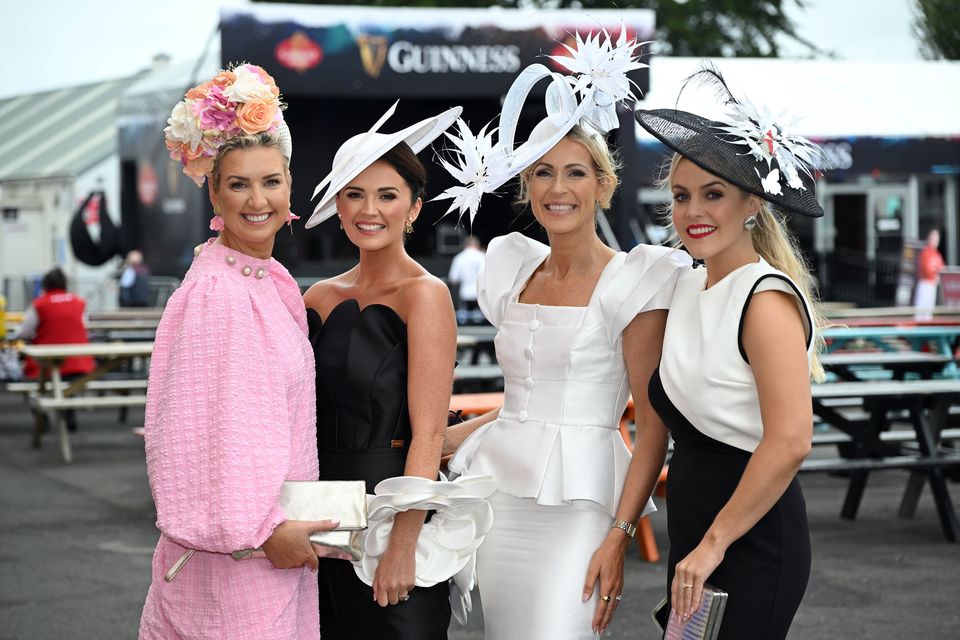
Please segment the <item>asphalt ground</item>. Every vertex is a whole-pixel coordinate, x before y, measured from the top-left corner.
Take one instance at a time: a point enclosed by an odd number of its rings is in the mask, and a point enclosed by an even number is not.
[[[79,412],[79,431],[73,436],[74,463],[62,463],[54,434],[46,433],[41,450],[30,448],[30,415],[22,397],[0,391],[0,640],[135,639],[141,610],[149,582],[151,553],[158,537],[143,456],[142,439],[131,433],[131,426],[142,425],[142,411],[131,411],[126,425],[119,423],[117,410]],[[846,480],[822,474],[802,476],[814,549],[810,584],[789,636],[793,639],[845,638],[850,639],[960,638],[960,545],[945,542],[928,489],[913,519],[898,519],[897,506],[908,475],[897,470],[872,474],[857,521],[839,518]],[[631,548],[626,568],[624,600],[606,638],[657,639],[649,614],[665,591],[665,560],[653,565],[640,560],[636,546]],[[482,617],[477,606],[466,628],[452,622],[450,640],[481,640]],[[663,510],[652,518],[664,558],[667,544]],[[950,484],[956,506],[960,510],[960,485]]]

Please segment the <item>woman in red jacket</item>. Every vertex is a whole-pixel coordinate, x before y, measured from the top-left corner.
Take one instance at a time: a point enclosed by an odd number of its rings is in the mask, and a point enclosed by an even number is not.
[[[67,291],[67,278],[58,266],[45,275],[41,283],[42,294],[34,300],[26,312],[17,338],[37,344],[81,344],[89,342],[85,323],[85,301],[81,297]],[[61,374],[65,377],[89,374],[95,367],[93,356],[77,356],[66,359],[60,369]],[[26,378],[33,379],[39,377],[40,369],[36,361],[26,358],[25,363],[24,374]],[[65,414],[69,430],[75,430],[75,418],[72,410]]]

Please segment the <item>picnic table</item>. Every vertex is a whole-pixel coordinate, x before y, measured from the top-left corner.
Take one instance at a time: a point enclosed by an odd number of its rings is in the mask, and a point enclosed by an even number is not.
[[[146,402],[145,379],[126,385],[127,390],[143,389],[144,393],[119,396],[85,397],[79,395],[88,387],[93,388],[108,372],[133,359],[150,357],[153,350],[153,342],[135,342],[113,343],[96,342],[84,344],[62,344],[24,345],[21,352],[37,361],[41,371],[37,387],[30,395],[30,403],[35,412],[33,439],[34,448],[40,448],[43,426],[43,414],[49,415],[59,434],[61,453],[65,462],[72,462],[72,451],[64,414],[68,409],[144,406]],[[98,362],[92,373],[68,381],[63,379],[60,370],[65,359],[74,356],[93,356]]]
[[[960,379],[898,380],[863,382],[837,382],[812,385],[813,413],[822,420],[850,437],[844,457],[833,459],[807,459],[800,471],[838,471],[848,473],[851,479],[840,515],[846,519],[855,519],[870,472],[885,469],[903,469],[911,471],[911,477],[901,502],[900,515],[913,515],[924,485],[929,481],[945,538],[952,542],[958,541],[958,521],[944,475],[946,468],[960,465],[960,454],[941,449],[941,435],[947,424],[950,406],[960,401]],[[892,421],[903,411],[907,412],[915,436],[916,452],[907,448],[910,443],[885,441],[882,436]],[[833,402],[844,399],[860,401],[866,414],[865,419],[850,419]]]
[[[928,379],[942,372],[946,366],[954,361],[952,357],[943,354],[911,351],[897,352],[884,351],[880,352],[861,352],[827,353],[821,355],[820,360],[825,369],[834,374],[841,380],[853,382],[864,380],[864,374],[884,370],[890,371],[894,380],[902,380],[909,374],[915,374],[921,378]]]
[[[822,330],[822,335],[826,342],[828,354],[843,350],[861,350],[869,348],[887,352],[908,351],[923,352],[929,348],[929,352],[948,357],[951,361],[944,366],[944,374],[951,377],[960,377],[960,371],[953,360],[960,338],[960,325],[929,325],[901,326],[892,325],[879,327],[827,327]]]
[[[827,344],[827,352],[833,352],[853,347],[859,348],[868,343],[883,351],[895,351],[899,350],[894,341],[904,341],[911,344],[913,351],[920,351],[925,344],[934,343],[937,347],[937,352],[949,356],[953,356],[955,344],[960,334],[960,325],[917,325],[909,326],[887,325],[876,327],[827,327],[822,330],[822,334]]]

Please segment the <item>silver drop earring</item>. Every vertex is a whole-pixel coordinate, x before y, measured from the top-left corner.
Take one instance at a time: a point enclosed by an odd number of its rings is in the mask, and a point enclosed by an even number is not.
[[[751,231],[757,227],[758,221],[756,215],[751,215],[746,218],[743,224],[745,230]]]

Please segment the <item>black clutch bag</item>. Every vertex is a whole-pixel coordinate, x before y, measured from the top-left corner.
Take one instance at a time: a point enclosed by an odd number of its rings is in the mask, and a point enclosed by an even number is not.
[[[686,622],[681,621],[680,617],[668,606],[666,596],[652,612],[653,620],[664,633],[663,640],[715,640],[718,635],[728,594],[723,591],[709,585],[704,585],[700,606]]]

